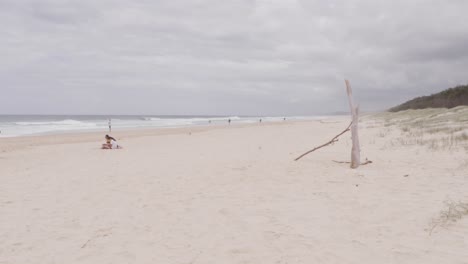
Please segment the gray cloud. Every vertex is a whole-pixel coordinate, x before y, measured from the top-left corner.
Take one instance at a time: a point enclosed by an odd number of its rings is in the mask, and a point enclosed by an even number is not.
[[[362,110],[382,110],[415,96],[433,93],[442,89],[468,82],[465,70],[468,65],[468,26],[464,21],[465,12],[468,8],[468,2],[459,0],[395,1],[356,0],[340,1],[284,0],[252,0],[218,1],[213,0],[165,1],[84,0],[76,1],[46,0],[2,0],[0,4],[0,90],[0,113],[153,114],[236,114],[258,115],[315,114],[347,110],[343,79],[350,79]]]

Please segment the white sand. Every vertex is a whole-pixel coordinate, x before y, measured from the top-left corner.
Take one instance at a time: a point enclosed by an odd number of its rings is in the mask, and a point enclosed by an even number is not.
[[[345,134],[339,142],[309,155],[295,163],[293,159],[304,152],[327,141],[347,127],[349,120],[337,119],[321,123],[316,121],[231,127],[118,132],[113,134],[125,148],[121,150],[100,150],[103,134],[89,134],[0,139],[0,263],[100,263],[312,263],[468,263],[468,216],[432,228],[446,206],[443,201],[468,202],[468,155],[464,141],[450,149],[435,149],[425,145],[406,145],[397,138],[408,137],[395,125],[385,127],[383,123],[368,119],[361,124],[362,158],[368,157],[373,163],[352,171],[347,165],[331,162],[348,160],[350,155],[350,134]]]

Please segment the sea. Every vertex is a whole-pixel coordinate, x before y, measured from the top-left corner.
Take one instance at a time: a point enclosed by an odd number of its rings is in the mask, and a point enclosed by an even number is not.
[[[281,122],[295,120],[315,120],[324,118],[319,116],[270,117],[236,116],[168,116],[146,115],[0,115],[0,137],[15,137],[35,135],[60,134],[78,132],[109,132],[109,124],[111,127],[112,131],[143,128],[174,128],[181,127],[222,125],[233,124],[248,124],[264,122]]]

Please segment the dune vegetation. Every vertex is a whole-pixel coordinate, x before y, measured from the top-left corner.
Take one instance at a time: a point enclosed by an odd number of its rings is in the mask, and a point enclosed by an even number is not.
[[[390,112],[396,112],[404,110],[413,109],[438,108],[452,108],[463,105],[468,105],[468,85],[464,85],[450,88],[439,93],[433,94],[429,96],[424,96],[415,98],[402,104],[389,109]]]

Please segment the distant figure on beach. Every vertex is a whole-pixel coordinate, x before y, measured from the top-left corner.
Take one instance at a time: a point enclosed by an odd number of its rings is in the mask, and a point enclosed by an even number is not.
[[[286,121],[286,117],[285,118],[284,116],[283,121]]]
[[[106,143],[102,145],[102,149],[121,149],[122,147],[118,145],[116,139],[108,135],[105,135]]]
[[[260,118],[259,123],[262,123],[262,119],[261,120]]]
[[[231,124],[231,119],[228,119],[228,123]]]

